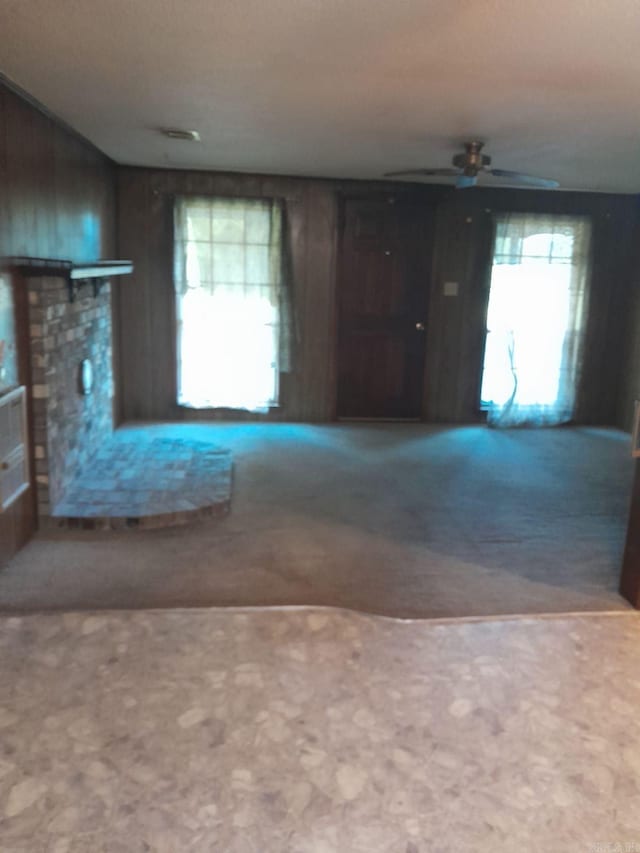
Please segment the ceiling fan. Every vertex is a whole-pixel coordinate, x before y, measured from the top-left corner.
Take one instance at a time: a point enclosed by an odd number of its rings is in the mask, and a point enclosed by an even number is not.
[[[452,161],[454,168],[419,168],[385,173],[385,177],[420,177],[425,176],[456,177],[455,186],[459,189],[475,186],[479,175],[486,175],[506,179],[506,183],[549,189],[558,187],[559,183],[554,180],[541,178],[508,170],[490,168],[491,157],[482,153],[484,143],[477,140],[472,140],[464,143],[464,153],[460,153],[453,156]]]

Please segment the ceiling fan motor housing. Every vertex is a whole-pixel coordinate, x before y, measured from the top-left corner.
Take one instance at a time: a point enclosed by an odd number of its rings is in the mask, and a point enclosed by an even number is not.
[[[490,168],[491,158],[481,152],[485,144],[478,140],[471,140],[464,143],[464,153],[457,154],[452,158],[453,168],[427,168],[411,169],[386,173],[384,177],[438,177],[455,178],[455,185],[458,190],[476,186],[478,175],[488,176],[508,180],[510,184],[521,185],[543,189],[553,189],[559,186],[558,182],[552,179],[542,178],[508,170]]]
[[[465,153],[453,155],[452,162],[455,167],[462,169],[464,175],[471,177],[475,177],[483,169],[487,167],[491,164],[491,157],[481,153],[484,143],[477,141],[472,141],[465,144]]]

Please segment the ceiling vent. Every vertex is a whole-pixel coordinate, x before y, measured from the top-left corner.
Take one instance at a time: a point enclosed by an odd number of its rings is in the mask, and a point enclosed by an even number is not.
[[[185,130],[168,128],[161,131],[166,137],[173,139],[185,141],[200,142],[200,136],[198,132],[194,130]]]

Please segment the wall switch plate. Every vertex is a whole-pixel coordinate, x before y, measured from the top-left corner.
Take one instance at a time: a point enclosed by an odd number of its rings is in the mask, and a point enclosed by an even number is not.
[[[458,282],[449,281],[444,283],[443,290],[443,295],[449,297],[457,297],[459,288]]]

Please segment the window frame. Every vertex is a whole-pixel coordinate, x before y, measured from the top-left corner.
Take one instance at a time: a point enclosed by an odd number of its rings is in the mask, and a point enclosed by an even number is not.
[[[285,231],[287,219],[287,199],[279,195],[251,195],[208,192],[181,192],[171,193],[171,257],[172,281],[172,320],[173,332],[172,336],[173,358],[173,405],[181,412],[188,412],[196,418],[198,414],[221,417],[232,417],[236,419],[262,419],[282,406],[282,384],[281,380],[283,369],[276,347],[275,388],[274,398],[262,409],[240,408],[224,405],[212,405],[194,406],[180,400],[180,371],[181,367],[180,348],[181,323],[178,302],[179,294],[176,274],[177,230],[177,210],[179,201],[227,202],[234,204],[257,202],[262,205],[269,204],[274,208],[279,210],[280,222],[280,280],[277,287],[282,294],[286,272],[285,241]],[[279,334],[283,318],[280,304],[277,326]]]

